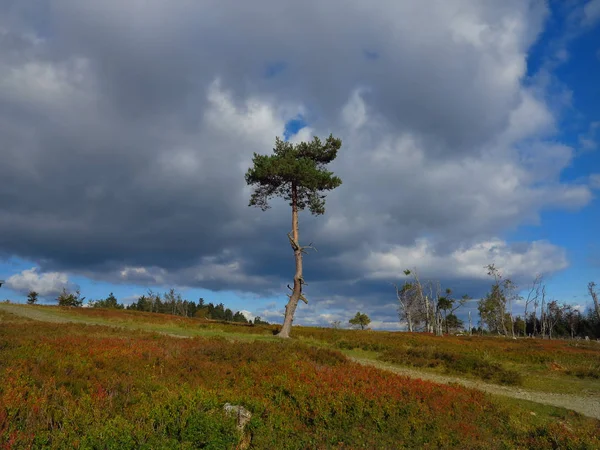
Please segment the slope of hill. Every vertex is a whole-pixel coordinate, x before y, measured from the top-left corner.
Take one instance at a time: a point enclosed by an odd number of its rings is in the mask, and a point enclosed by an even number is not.
[[[356,364],[341,353],[339,349],[372,362],[380,358],[388,360],[411,340],[413,349],[422,346],[424,358],[445,360],[471,355],[451,338],[433,339],[427,336],[312,329],[294,329],[298,338],[286,343],[272,337],[272,328],[228,325],[206,321],[125,311],[89,310],[4,304],[0,306],[0,432],[0,445],[8,448],[350,448],[600,448],[600,422],[566,410],[523,401],[509,401],[457,385],[445,385],[401,376],[380,368]],[[580,379],[571,369],[587,362],[592,376],[600,351],[592,346],[570,347],[565,343],[540,348],[534,360],[512,347],[484,340],[479,342],[460,341],[464,345],[486,350],[489,359],[497,354],[500,367],[523,376],[521,369],[547,363],[544,355],[561,368],[557,377]],[[241,405],[253,414],[243,433],[236,430],[236,418],[225,415],[223,404]],[[466,362],[430,367],[429,375],[447,367],[457,378],[462,372],[452,367],[471,367]],[[582,388],[597,389],[597,380],[584,374]],[[421,367],[415,352],[402,364]],[[475,379],[479,374],[467,368],[462,374]],[[509,344],[522,347],[524,354],[532,353],[527,344]],[[437,357],[430,347],[439,345]],[[550,390],[552,382],[541,387]],[[392,368],[399,366],[378,362]]]

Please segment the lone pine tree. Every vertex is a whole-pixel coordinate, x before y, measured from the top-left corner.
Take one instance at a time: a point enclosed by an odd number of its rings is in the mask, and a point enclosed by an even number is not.
[[[325,213],[325,196],[322,192],[332,190],[341,185],[341,179],[326,169],[326,165],[334,161],[341,146],[341,140],[330,135],[324,143],[316,136],[312,141],[295,144],[284,141],[277,137],[275,147],[272,155],[260,155],[254,152],[253,165],[247,172],[245,178],[248,185],[254,186],[254,191],[250,199],[249,206],[256,206],[264,211],[269,208],[269,200],[274,197],[280,197],[289,202],[292,210],[292,231],[287,235],[294,253],[296,267],[292,292],[286,305],[284,322],[278,336],[284,338],[289,337],[294,316],[299,300],[309,303],[302,292],[304,286],[302,259],[303,255],[312,245],[302,247],[299,243],[298,212],[308,208],[313,215],[321,215]]]

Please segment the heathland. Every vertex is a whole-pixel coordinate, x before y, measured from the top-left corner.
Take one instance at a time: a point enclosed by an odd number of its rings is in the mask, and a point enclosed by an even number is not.
[[[294,327],[293,339],[282,340],[273,336],[276,327],[235,324],[132,311],[1,304],[0,313],[0,448],[258,448],[296,449],[315,448],[546,448],[585,449],[600,448],[600,346],[597,342],[468,336],[433,336],[428,334]],[[253,415],[241,432],[236,426],[237,418],[226,414],[224,404],[241,405]]]

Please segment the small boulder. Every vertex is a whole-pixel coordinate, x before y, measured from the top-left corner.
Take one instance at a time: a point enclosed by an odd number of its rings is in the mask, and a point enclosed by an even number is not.
[[[247,409],[242,406],[238,405],[232,405],[229,403],[225,403],[224,408],[225,412],[229,415],[235,415],[237,418],[237,429],[242,433],[247,423],[251,420],[252,414]]]

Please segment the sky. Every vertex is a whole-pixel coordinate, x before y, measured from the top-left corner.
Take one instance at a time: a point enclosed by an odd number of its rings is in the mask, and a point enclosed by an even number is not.
[[[475,0],[283,1],[182,0],[162,1],[0,0],[0,280],[0,297],[23,303],[28,290],[37,290],[44,303],[53,303],[61,289],[79,289],[87,299],[104,298],[111,292],[127,304],[149,290],[162,291],[175,287],[189,300],[205,299],[274,322],[282,322],[288,282],[292,281],[295,263],[286,235],[290,231],[291,211],[282,199],[266,212],[248,206],[251,190],[243,180],[254,153],[270,154],[277,135],[294,143],[331,134],[342,139],[342,147],[331,168],[344,182],[327,196],[326,215],[313,217],[307,210],[300,215],[300,241],[318,248],[305,258],[306,304],[299,305],[294,324],[327,325],[336,320],[346,323],[358,310],[369,314],[375,329],[400,329],[393,283],[404,282],[403,270],[416,268],[422,278],[437,280],[460,296],[482,297],[491,285],[484,266],[492,263],[524,290],[538,273],[544,274],[549,297],[584,308],[590,303],[586,293],[588,281],[600,282],[600,242],[595,225],[600,217],[600,1]]]

